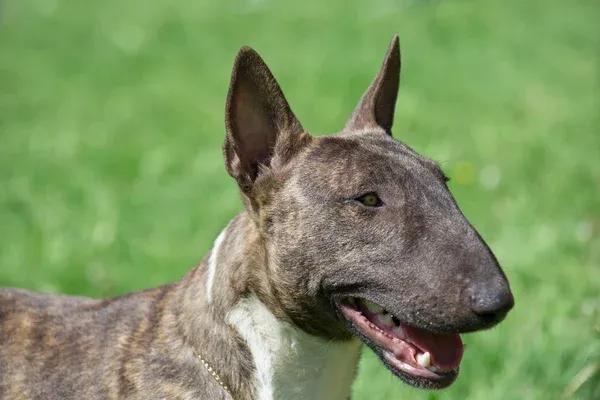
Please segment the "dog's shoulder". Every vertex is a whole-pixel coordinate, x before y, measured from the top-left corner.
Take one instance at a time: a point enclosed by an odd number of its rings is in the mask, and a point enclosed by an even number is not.
[[[21,398],[19,393],[29,393],[30,398],[93,399],[109,398],[108,393],[118,393],[121,384],[125,387],[144,374],[127,372],[127,378],[120,378],[130,366],[144,365],[145,355],[151,352],[151,343],[158,329],[161,307],[160,303],[161,295],[167,288],[139,292],[108,299],[96,299],[71,296],[44,294],[18,289],[0,289],[0,398]],[[8,364],[11,368],[2,368]]]

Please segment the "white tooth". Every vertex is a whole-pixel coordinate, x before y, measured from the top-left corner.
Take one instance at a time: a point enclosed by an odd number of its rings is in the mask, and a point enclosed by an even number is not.
[[[392,319],[390,315],[388,314],[378,314],[377,317],[378,323],[385,326],[389,326],[393,325]]]
[[[430,366],[431,361],[429,352],[424,352],[426,353],[419,353],[416,358],[417,359],[417,363],[422,367],[426,368]]]
[[[383,311],[383,307],[379,306],[379,305],[368,300],[365,300],[364,302],[367,308],[370,312],[378,314],[382,312]]]

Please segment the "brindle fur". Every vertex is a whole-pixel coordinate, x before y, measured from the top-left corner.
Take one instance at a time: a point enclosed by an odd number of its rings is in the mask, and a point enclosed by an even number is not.
[[[226,109],[227,134],[224,149],[227,170],[239,184],[246,209],[230,223],[218,256],[212,303],[206,300],[207,257],[178,283],[107,300],[37,294],[17,289],[0,289],[0,399],[230,399],[228,393],[219,386],[196,357],[201,353],[227,384],[235,399],[255,399],[252,375],[256,367],[246,344],[224,318],[241,297],[253,293],[278,317],[311,334],[338,341],[350,340],[353,332],[339,316],[334,301],[340,296],[354,294],[373,300],[411,324],[439,332],[469,331],[488,327],[499,321],[513,304],[507,282],[491,251],[463,216],[447,188],[439,167],[390,136],[400,67],[398,40],[394,38],[378,75],[361,100],[345,129],[337,136],[311,137],[295,118],[274,78],[260,57],[252,50],[244,47],[236,57]],[[369,191],[377,191],[387,206],[374,211],[348,200]]]

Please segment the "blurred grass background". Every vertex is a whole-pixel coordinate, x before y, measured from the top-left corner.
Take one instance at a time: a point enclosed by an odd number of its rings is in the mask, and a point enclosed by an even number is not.
[[[466,336],[467,350],[458,382],[443,392],[412,390],[390,375],[367,349],[354,388],[355,399],[497,399],[600,398],[600,104],[599,100],[600,2],[593,0],[416,1],[410,0],[334,1],[121,1],[5,0],[0,6],[0,285],[93,296],[111,296],[176,280],[203,256],[222,227],[241,209],[236,187],[225,173],[221,153],[224,102],[233,56],[242,44],[254,46],[272,67],[297,115],[312,133],[338,131],[375,73],[393,33],[401,34],[403,71],[394,135],[443,164],[460,205],[494,250],[511,281],[517,304],[505,323],[490,331]]]

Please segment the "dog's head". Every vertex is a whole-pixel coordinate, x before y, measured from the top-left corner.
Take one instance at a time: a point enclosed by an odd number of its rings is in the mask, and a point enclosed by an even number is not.
[[[407,382],[421,387],[445,387],[456,378],[463,348],[459,333],[491,327],[502,319],[514,303],[507,281],[492,252],[461,212],[446,184],[447,179],[439,166],[391,137],[391,131],[399,81],[400,61],[398,39],[394,37],[379,73],[362,98],[345,128],[335,136],[312,137],[303,128],[292,112],[277,83],[258,54],[249,48],[243,48],[236,57],[226,108],[227,135],[224,149],[228,172],[239,184],[248,210],[258,230],[264,255],[264,295],[291,321],[309,333],[340,340],[356,335],[372,348],[388,368]]]

